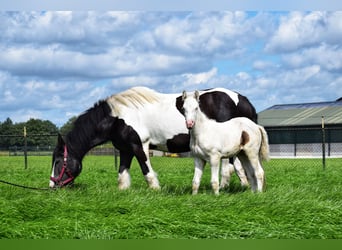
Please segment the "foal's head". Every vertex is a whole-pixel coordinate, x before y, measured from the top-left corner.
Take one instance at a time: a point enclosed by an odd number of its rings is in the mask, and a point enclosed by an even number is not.
[[[192,94],[187,94],[186,91],[183,91],[182,99],[183,101],[182,113],[185,117],[186,123],[186,125],[188,129],[192,129],[195,124],[196,119],[199,108],[199,93],[200,92],[196,91]]]

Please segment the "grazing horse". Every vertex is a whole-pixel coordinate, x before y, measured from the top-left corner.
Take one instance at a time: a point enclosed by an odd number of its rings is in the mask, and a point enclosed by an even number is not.
[[[120,161],[118,183],[120,189],[126,189],[130,187],[130,176],[129,171],[132,159],[136,157],[142,172],[149,186],[156,189],[160,188],[156,174],[153,170],[149,158],[149,148],[177,153],[190,151],[189,143],[190,137],[184,122],[184,118],[177,108],[181,106],[183,101],[181,94],[162,94],[145,87],[135,87],[111,96],[99,102],[78,117],[74,123],[71,131],[67,133],[64,139],[59,134],[57,144],[52,156],[52,171],[50,179],[50,187],[61,187],[72,183],[82,170],[82,159],[91,148],[109,141],[120,151]],[[203,105],[203,112],[211,119],[220,122],[239,116],[246,116],[253,120],[257,119],[255,110],[247,98],[232,91],[220,88],[201,91],[200,98]],[[245,173],[241,173],[242,178]]]
[[[268,138],[265,129],[247,118],[243,117],[233,118],[225,122],[219,123],[208,118],[200,109],[200,103],[199,92],[195,91],[194,95],[189,95],[184,91],[182,96],[183,102],[183,111],[187,128],[190,130],[190,147],[194,157],[195,167],[195,171],[193,181],[193,194],[197,194],[205,163],[208,161],[211,166],[211,184],[215,194],[219,194],[219,182],[218,178],[219,170],[219,166],[221,158],[233,157],[237,156],[240,160],[247,174],[247,178],[251,185],[252,191],[263,191],[265,183],[264,171],[260,161],[269,159],[269,153]]]

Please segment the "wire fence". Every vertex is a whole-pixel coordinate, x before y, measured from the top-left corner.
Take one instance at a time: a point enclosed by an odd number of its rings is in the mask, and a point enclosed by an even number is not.
[[[288,160],[302,158],[309,158],[316,159],[317,165],[325,167],[325,162],[326,158],[341,158],[342,164],[342,127],[320,128],[316,127],[296,128],[266,128],[269,139],[271,159],[279,158]],[[28,134],[26,135],[0,135],[0,156],[24,156],[25,160],[29,156],[45,156],[52,155],[55,145],[27,145],[27,141],[33,142],[37,138],[42,139],[37,141],[50,141],[57,142],[57,134]],[[112,144],[106,144],[97,147],[89,151],[87,155],[110,155],[114,156],[116,167],[118,164],[119,151],[113,148]],[[178,154],[173,154],[165,152],[155,151],[150,151],[150,156],[160,157],[164,156],[183,157],[189,157],[190,153]],[[9,142],[12,137],[16,137],[16,145],[4,145],[4,142]]]
[[[272,157],[281,158],[314,158],[333,157],[337,158],[342,157],[342,127],[329,127],[325,128],[311,127],[306,127],[304,128],[266,128],[268,134],[270,147],[270,152]]]

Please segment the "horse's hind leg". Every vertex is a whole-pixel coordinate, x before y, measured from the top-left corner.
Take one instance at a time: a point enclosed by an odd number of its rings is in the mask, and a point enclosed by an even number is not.
[[[194,175],[192,183],[192,194],[195,195],[199,192],[198,191],[200,184],[203,172],[204,167],[206,162],[200,158],[196,157],[194,157]]]

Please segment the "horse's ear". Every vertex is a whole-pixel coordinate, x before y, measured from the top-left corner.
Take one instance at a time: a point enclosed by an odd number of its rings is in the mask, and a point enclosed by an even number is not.
[[[196,90],[194,95],[196,100],[197,100],[198,103],[199,101],[199,91]]]
[[[182,101],[184,101],[186,99],[187,95],[186,91],[184,90],[182,94]]]
[[[58,134],[58,138],[57,145],[64,146],[65,144],[64,140],[61,134],[59,132]]]

